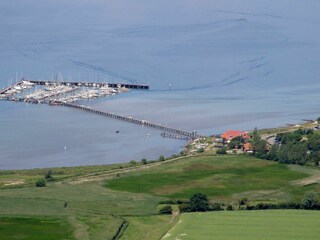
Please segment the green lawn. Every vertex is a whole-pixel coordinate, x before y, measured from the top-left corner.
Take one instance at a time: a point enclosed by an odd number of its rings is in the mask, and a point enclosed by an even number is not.
[[[294,170],[283,164],[253,158],[245,156],[199,156],[186,159],[182,161],[174,162],[162,165],[155,169],[126,174],[121,177],[107,181],[106,187],[111,189],[116,190],[140,193],[149,193],[155,195],[171,198],[189,198],[194,192],[201,192],[207,194],[210,198],[235,199],[242,195],[251,198],[273,198],[283,200],[300,200],[306,190],[319,189],[319,184],[306,187],[292,183],[293,181],[305,178],[309,176],[307,167],[301,167]]]
[[[56,239],[65,240],[73,240],[73,229],[65,218],[47,218],[31,217],[27,218],[17,217],[12,218],[4,217],[0,217],[0,239],[9,240],[58,240]]]
[[[288,210],[275,210],[271,211],[245,211],[223,212],[196,213],[182,214],[178,223],[161,239],[166,240],[189,240],[193,239],[198,240],[270,240],[306,240],[319,239],[320,231],[320,213],[316,211]]]

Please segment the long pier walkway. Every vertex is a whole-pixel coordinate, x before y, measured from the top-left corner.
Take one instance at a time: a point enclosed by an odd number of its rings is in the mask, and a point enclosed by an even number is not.
[[[169,132],[183,136],[186,136],[192,138],[200,138],[205,137],[194,132],[191,132],[177,129],[161,125],[161,124],[152,123],[144,120],[140,120],[129,117],[123,116],[116,114],[103,111],[94,109],[90,107],[86,106],[69,103],[55,101],[54,104],[77,109],[97,114],[111,118],[128,122],[148,127],[153,128],[164,131]]]

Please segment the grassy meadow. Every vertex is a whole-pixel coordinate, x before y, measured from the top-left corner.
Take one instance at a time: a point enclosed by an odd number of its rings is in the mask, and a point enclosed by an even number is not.
[[[232,211],[182,214],[179,221],[161,240],[173,240],[177,239],[184,240],[192,239],[203,240],[258,240],[284,240],[319,239],[320,230],[319,227],[320,221],[319,212],[315,211],[291,210],[270,210],[266,211]]]
[[[201,192],[207,194],[211,199],[231,201],[238,199],[242,196],[250,199],[281,200],[300,200],[303,196],[305,191],[319,189],[319,184],[312,185],[294,184],[295,181],[309,177],[312,172],[307,167],[295,166],[294,169],[287,165],[277,163],[258,159],[246,156],[198,156],[186,158],[182,161],[172,162],[160,166],[155,169],[149,169],[144,171],[127,173],[118,178],[111,179],[106,182],[106,187],[114,190],[131,192],[136,193],[148,193],[153,195],[176,199],[188,199],[194,192]]]
[[[15,236],[25,239],[49,239],[44,237],[53,236],[57,239],[85,240],[90,239],[113,239],[121,228],[122,239],[160,239],[180,219],[175,205],[173,215],[158,215],[159,201],[170,199],[186,199],[196,192],[201,192],[207,194],[211,201],[236,202],[239,198],[246,197],[252,201],[300,201],[303,197],[304,193],[310,190],[320,190],[319,185],[320,173],[319,169],[303,166],[292,166],[261,160],[246,156],[235,156],[200,155],[180,158],[154,163],[129,167],[125,165],[101,166],[51,169],[55,181],[48,183],[46,187],[38,188],[34,186],[35,181],[44,175],[49,169],[40,169],[17,171],[0,171],[0,180],[3,184],[0,192],[0,239],[14,239]],[[55,234],[52,229],[61,229],[56,234],[64,233],[64,239]],[[8,229],[17,229],[17,234],[9,235]],[[36,229],[33,231],[25,231],[28,229]],[[67,207],[63,207],[67,201]],[[37,230],[38,227],[44,231]]]

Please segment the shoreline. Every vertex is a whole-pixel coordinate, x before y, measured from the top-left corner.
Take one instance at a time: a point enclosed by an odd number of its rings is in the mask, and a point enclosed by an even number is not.
[[[39,171],[43,171],[54,170],[54,171],[61,170],[84,169],[94,169],[101,168],[103,169],[108,168],[108,170],[112,170],[130,167],[130,161],[126,162],[115,163],[105,164],[81,165],[69,166],[47,167],[32,168],[20,169],[10,169],[0,170],[0,173],[5,172],[10,172],[14,171],[16,172],[35,171],[35,172]],[[258,129],[259,135],[270,134],[276,134],[282,132],[286,132],[295,130],[301,128],[315,127],[318,123],[316,119],[309,122],[305,122],[301,123],[293,124],[289,126],[282,126],[270,128]],[[190,155],[181,155],[181,152],[186,151],[189,146],[194,143],[198,139],[194,139],[187,141],[181,147],[182,149],[180,153],[174,154],[164,159],[168,160],[175,159],[175,158],[188,156]],[[159,162],[158,158],[152,160],[148,160],[149,164]],[[209,139],[219,135],[211,135],[205,139]],[[136,161],[138,165],[141,164],[141,161]],[[247,132],[254,131],[253,130],[247,130]]]

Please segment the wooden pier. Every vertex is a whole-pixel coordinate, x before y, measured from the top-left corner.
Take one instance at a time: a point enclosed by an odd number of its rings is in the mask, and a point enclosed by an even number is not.
[[[37,85],[52,85],[57,84],[67,86],[75,86],[94,87],[100,87],[107,86],[111,88],[124,88],[138,90],[149,90],[149,85],[142,84],[138,84],[118,83],[102,83],[84,82],[80,82],[62,81],[63,82],[57,81],[37,80],[26,80],[24,81],[28,81]]]
[[[128,122],[148,127],[157,129],[163,131],[168,132],[182,136],[185,136],[193,139],[198,138],[200,138],[205,137],[193,132],[191,132],[177,129],[161,125],[161,124],[152,123],[148,121],[135,119],[135,118],[128,117],[116,114],[103,111],[94,109],[88,106],[79,105],[75,104],[68,103],[56,101],[51,103],[51,104],[55,105],[59,105],[72,108],[78,109],[92,113],[93,113],[111,118]]]

